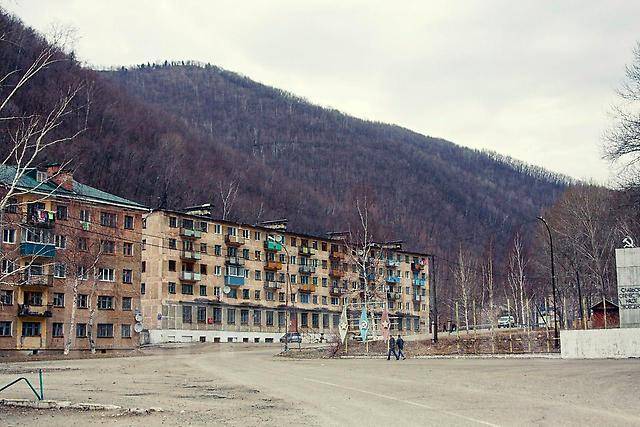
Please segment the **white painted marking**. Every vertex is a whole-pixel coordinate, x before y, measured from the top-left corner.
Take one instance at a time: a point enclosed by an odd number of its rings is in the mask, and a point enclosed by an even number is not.
[[[381,394],[369,391],[327,382],[309,378],[303,378],[304,380],[325,385],[370,395],[380,398],[394,401],[438,412],[455,417],[457,417],[472,422],[487,426],[498,427],[499,425],[488,422],[463,415],[442,409],[432,407],[428,405],[420,403]]]

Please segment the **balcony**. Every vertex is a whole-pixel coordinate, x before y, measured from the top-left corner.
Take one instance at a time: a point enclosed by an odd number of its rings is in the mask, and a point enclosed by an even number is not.
[[[283,284],[282,282],[272,281],[268,281],[267,279],[264,283],[264,288],[268,290],[277,290],[282,288]]]
[[[389,292],[387,293],[388,299],[393,300],[399,300],[402,298],[402,294],[401,293],[393,292]]]
[[[54,244],[50,243],[43,243],[22,242],[20,245],[20,256],[29,256],[46,257],[50,258],[55,257],[56,251]]]
[[[422,279],[418,278],[419,279],[412,279],[414,280],[412,282],[414,286],[418,286],[422,287],[426,286],[426,279]]]
[[[426,301],[426,296],[417,294],[413,294],[413,301],[417,302]]]
[[[300,246],[299,249],[299,254],[303,256],[311,256],[316,254],[316,250],[305,246]]]
[[[18,317],[52,317],[51,305],[42,306],[38,306],[25,304],[19,304],[18,307],[18,314],[17,312]]]
[[[225,285],[230,286],[243,286],[244,284],[244,280],[245,280],[244,276],[235,276],[225,275]]]
[[[344,288],[343,288],[336,286],[332,286],[331,288],[330,286],[329,292],[331,296],[341,296],[344,294],[346,294],[347,290]]]
[[[23,220],[23,224],[29,226],[49,229],[54,227],[55,223],[55,213],[51,211],[41,210],[33,210],[26,214]]]
[[[298,285],[298,292],[307,293],[312,293],[316,291],[316,285],[310,284],[302,284]]]
[[[245,264],[245,259],[240,257],[234,256],[236,257],[227,257],[226,263],[228,264],[235,265],[244,266]]]
[[[302,274],[312,274],[316,272],[316,267],[307,265],[303,265],[299,266],[299,272]]]
[[[19,285],[26,286],[53,286],[53,275],[37,275],[30,273],[26,272],[22,274],[21,282],[20,280]]]
[[[386,266],[389,267],[400,267],[400,261],[392,259],[387,259],[386,262]]]
[[[180,228],[180,236],[188,238],[199,239],[201,236],[201,231],[187,228]]]
[[[345,271],[343,269],[337,268],[331,268],[329,272],[329,275],[332,277],[342,278],[345,275]]]
[[[268,240],[264,242],[264,246],[267,251],[281,251],[282,249],[282,245],[279,243],[269,240]]]
[[[201,280],[201,274],[196,272],[188,271],[182,271],[180,274],[180,280],[185,281],[189,281],[193,282]]]
[[[388,283],[400,283],[401,278],[399,277],[401,276],[389,276],[385,278]]]
[[[274,271],[283,269],[282,268],[282,262],[278,261],[268,260],[264,268],[266,269],[264,270],[269,270]]]
[[[201,259],[201,253],[193,251],[188,251],[184,250],[182,251],[181,252],[181,258],[187,260],[196,261]]]
[[[426,264],[426,260],[425,259],[421,259],[417,262],[412,262],[411,266],[412,270],[416,271],[420,271],[423,270],[423,269]]]
[[[225,243],[229,246],[237,247],[241,246],[245,244],[245,239],[241,237],[229,235],[225,235]]]
[[[329,255],[329,258],[333,260],[341,260],[345,259],[346,254],[344,252],[336,251],[331,251]]]

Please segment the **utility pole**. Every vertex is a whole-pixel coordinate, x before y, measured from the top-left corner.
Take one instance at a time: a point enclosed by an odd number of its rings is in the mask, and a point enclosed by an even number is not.
[[[554,320],[554,348],[558,349],[559,345],[559,337],[557,317],[558,317],[557,312],[556,285],[555,267],[554,258],[554,253],[552,236],[550,228],[546,220],[542,217],[537,217],[545,226],[547,230],[549,238],[550,247],[551,265],[551,277],[553,298]]]
[[[438,342],[438,319],[437,296],[436,276],[435,271],[435,255],[428,255],[428,258],[430,261],[428,268],[429,268],[429,275],[431,279],[430,287],[431,285],[430,293],[432,301],[430,304],[432,309],[433,317],[433,342],[436,343]]]
[[[584,310],[580,282],[579,271],[580,270],[576,269],[576,280],[578,295],[579,301],[580,319],[583,327],[586,331],[586,325],[584,315]]]

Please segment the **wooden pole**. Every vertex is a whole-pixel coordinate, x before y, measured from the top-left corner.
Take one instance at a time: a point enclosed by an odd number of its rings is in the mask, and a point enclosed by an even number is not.
[[[476,301],[474,298],[473,303],[473,326],[474,334],[477,334],[477,327],[476,308]]]
[[[604,294],[602,295],[603,307],[603,311],[604,325],[604,329],[607,329],[607,317],[606,300]]]

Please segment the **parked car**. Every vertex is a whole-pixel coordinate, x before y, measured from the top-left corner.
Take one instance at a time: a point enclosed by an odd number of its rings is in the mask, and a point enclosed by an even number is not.
[[[297,332],[291,332],[284,335],[280,338],[280,342],[282,343],[286,342],[291,343],[301,343],[302,339],[301,335]]]
[[[498,328],[507,328],[514,327],[515,325],[515,320],[513,316],[509,315],[505,315],[498,318]]]

